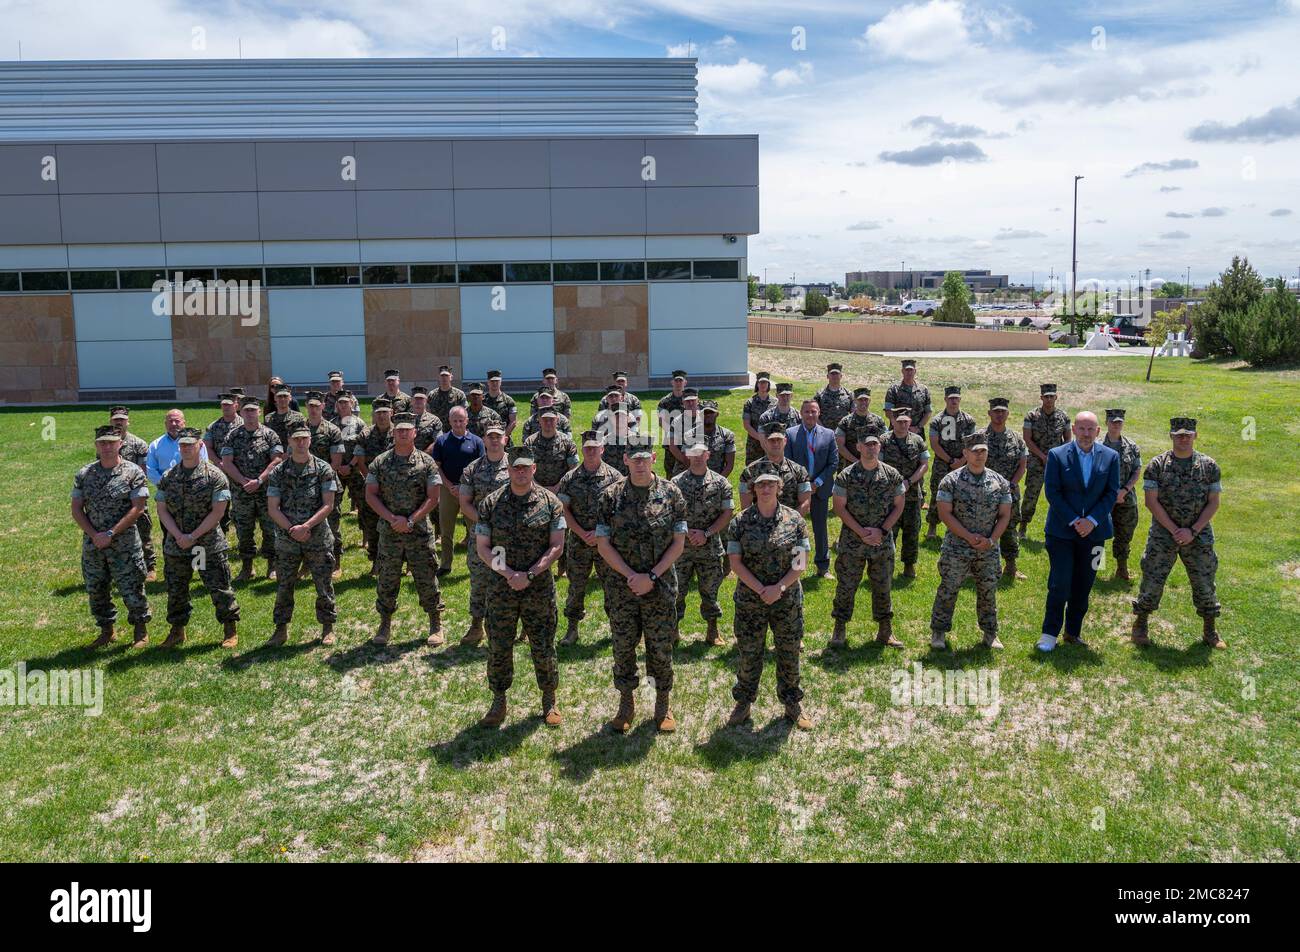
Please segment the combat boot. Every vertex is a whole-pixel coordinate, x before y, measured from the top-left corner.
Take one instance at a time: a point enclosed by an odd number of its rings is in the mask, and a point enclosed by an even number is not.
[[[92,648],[98,648],[103,647],[116,640],[116,634],[113,624],[100,626],[100,635],[87,647]]]
[[[428,614],[429,621],[428,636],[426,640],[426,645],[435,648],[443,646],[446,640],[442,630],[440,612],[435,612]]]
[[[505,692],[495,692],[492,705],[480,721],[478,726],[486,728],[498,728],[504,722],[507,712],[507,700]]]
[[[184,643],[186,634],[185,626],[181,625],[172,625],[170,629],[168,637],[162,642],[160,647],[166,649],[174,648],[178,647]]]
[[[578,643],[579,637],[579,621],[575,619],[568,619],[566,632],[561,644],[566,645],[573,645]]]
[[[149,567],[146,574],[145,579],[146,582],[153,582],[157,580],[156,569],[153,567]]]
[[[1147,646],[1151,644],[1148,632],[1148,614],[1144,612],[1135,613],[1131,633],[1131,640],[1134,645],[1141,646]]]
[[[810,730],[812,727],[812,721],[803,711],[800,703],[795,702],[785,705],[785,718],[798,729],[803,730]]]
[[[269,580],[277,580],[277,573],[274,560],[269,558],[267,561],[267,571],[266,578]]]
[[[1116,568],[1111,581],[1131,581],[1131,577],[1128,569],[1128,562],[1127,558],[1116,558]]]
[[[1203,617],[1203,642],[1209,646],[1218,649],[1227,649],[1227,644],[1221,638],[1216,629],[1216,619],[1212,616]]]
[[[1001,650],[1004,646],[996,632],[984,632],[982,638],[982,642],[985,647],[992,649]]]
[[[828,648],[842,648],[847,647],[847,642],[846,623],[836,619],[832,636],[828,644]]]
[[[877,643],[887,647],[896,648],[900,648],[904,647],[903,643],[894,637],[892,631],[892,618],[884,618],[879,621],[879,628],[875,639]]]
[[[632,691],[620,692],[620,700],[618,709],[614,716],[609,723],[610,728],[617,733],[626,733],[630,728],[634,713],[634,697]]]
[[[244,558],[242,561],[242,567],[240,572],[232,581],[236,583],[245,583],[252,580],[253,574],[254,560],[250,558]]]
[[[1005,562],[1002,577],[1017,580],[1026,580],[1027,576],[1017,570],[1017,560],[1013,558],[1007,558]]]
[[[913,579],[917,577],[916,572],[915,563],[906,563],[904,567],[903,576],[905,578],[911,578]]]
[[[482,616],[472,616],[470,626],[460,641],[461,646],[468,647],[472,647],[476,646],[482,642],[484,638],[484,624]]]
[[[141,621],[134,624],[134,640],[131,647],[136,648],[142,647],[147,643],[148,635],[146,622]]]
[[[937,527],[933,525],[930,525],[924,539],[926,541],[935,540],[938,538],[937,533]]]
[[[278,647],[284,645],[288,639],[287,624],[276,625],[272,636],[266,643],[265,647]]]
[[[372,637],[371,642],[374,646],[382,647],[388,644],[389,639],[391,632],[391,616],[381,616],[381,620],[376,634]]]
[[[720,633],[718,623],[718,619],[707,619],[707,630],[705,640],[708,645],[713,646],[724,646],[727,642]]]
[[[677,727],[677,722],[670,710],[670,691],[656,691],[656,702],[654,712],[654,720],[660,732],[667,733],[675,731]]]
[[[932,630],[931,641],[931,650],[948,650],[949,646],[946,633]]]
[[[1023,541],[1027,539],[1027,531],[1028,523],[1021,523],[1019,527],[1018,534],[1020,540]]]
[[[223,626],[223,630],[224,638],[220,646],[227,649],[233,649],[238,645],[237,624],[235,621],[226,621]]]
[[[751,710],[751,704],[747,702],[738,701],[735,705],[727,721],[727,727],[733,727],[740,726],[750,718]]]
[[[544,690],[542,696],[542,716],[545,723],[549,726],[557,726],[561,724],[562,718],[556,703],[556,696],[554,690]]]
[[[323,646],[333,646],[336,642],[336,638],[334,630],[334,624],[331,622],[326,622],[322,624],[320,640]]]

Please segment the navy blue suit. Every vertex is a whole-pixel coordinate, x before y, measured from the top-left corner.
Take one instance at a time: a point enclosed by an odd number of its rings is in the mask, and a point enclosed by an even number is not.
[[[819,572],[829,569],[829,552],[827,522],[829,500],[833,492],[838,459],[838,450],[834,431],[819,424],[810,433],[802,423],[786,430],[786,457],[808,468],[813,490],[810,509],[815,541],[815,564]],[[812,458],[810,466],[809,454],[810,441]]]
[[[1054,636],[1059,635],[1063,622],[1067,637],[1079,637],[1088,606],[1088,600],[1104,550],[1104,542],[1113,536],[1111,514],[1120,486],[1120,456],[1097,440],[1091,450],[1092,470],[1085,482],[1081,453],[1076,442],[1072,441],[1048,451],[1043,487],[1049,504],[1046,526],[1046,548],[1051,562],[1042,632]],[[1080,537],[1072,524],[1081,517],[1096,522],[1088,536]]]

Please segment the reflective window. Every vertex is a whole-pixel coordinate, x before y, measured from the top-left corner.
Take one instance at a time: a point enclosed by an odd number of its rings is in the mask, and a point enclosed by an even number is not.
[[[600,268],[601,281],[645,281],[645,261],[623,261],[621,262],[601,262]]]
[[[499,263],[458,264],[458,275],[460,283],[503,283],[503,265]]]
[[[315,277],[314,282],[316,286],[356,285],[360,284],[360,269],[356,266],[318,266],[313,269]]]
[[[373,265],[363,268],[363,284],[368,285],[404,285],[408,283],[408,265]]]
[[[456,284],[456,267],[451,264],[412,264],[410,268],[410,284]]]
[[[506,281],[511,282],[551,282],[551,263],[511,263],[506,265]]]
[[[246,267],[242,268],[217,268],[217,278],[224,281],[247,282],[263,282],[263,270],[259,267]]]
[[[739,275],[739,260],[695,260],[694,265],[694,277],[698,279],[737,279]]]
[[[267,286],[278,287],[311,286],[312,282],[312,269],[308,267],[285,267],[275,268],[267,267],[265,271],[265,278]]]
[[[119,285],[122,290],[152,289],[153,284],[159,280],[168,280],[169,276],[164,269],[144,269],[140,270],[119,270]]]
[[[691,261],[649,261],[647,265],[647,276],[649,280],[689,280],[691,276]]]
[[[68,273],[64,271],[31,271],[22,273],[22,288],[24,292],[68,291]]]
[[[73,290],[114,290],[118,289],[117,278],[117,272],[113,270],[105,271],[71,271],[71,286]]]
[[[555,282],[576,282],[597,281],[599,277],[597,262],[554,262],[553,269]]]
[[[0,292],[16,292],[20,291],[19,272],[0,272]]]

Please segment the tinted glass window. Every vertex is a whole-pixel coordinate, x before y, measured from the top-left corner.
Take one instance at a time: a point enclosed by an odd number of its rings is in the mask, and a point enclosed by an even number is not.
[[[454,284],[456,280],[456,270],[454,265],[448,264],[419,264],[410,266],[410,284]]]
[[[691,276],[691,261],[649,261],[647,265],[647,275],[650,280],[689,280]]]
[[[601,281],[636,281],[645,280],[645,263],[641,261],[625,261],[623,262],[602,262],[600,266]]]
[[[117,290],[117,271],[72,271],[71,276],[71,285],[73,290]]]
[[[146,270],[119,270],[119,284],[121,289],[151,289],[155,281],[169,279],[167,272],[162,269],[150,269]]]
[[[554,281],[559,282],[597,281],[599,277],[597,262],[555,262],[553,266],[554,276]]]
[[[30,271],[22,273],[22,288],[24,292],[57,291],[68,291],[68,273],[64,271]]]
[[[288,267],[284,268],[265,268],[266,285],[279,287],[292,286],[311,286],[312,282],[311,267]]]
[[[225,281],[237,281],[242,282],[263,281],[263,273],[262,268],[217,268],[217,279]]]
[[[315,279],[314,283],[318,286],[355,285],[360,283],[360,268],[353,266],[330,266],[322,267],[318,266],[314,268]]]
[[[698,279],[704,278],[711,279],[737,279],[739,275],[739,262],[735,260],[696,260],[694,264],[694,276]]]
[[[20,288],[19,272],[0,272],[0,292],[18,292]]]
[[[506,280],[512,282],[551,282],[551,267],[549,263],[513,263],[506,265]]]
[[[459,282],[464,283],[503,283],[503,265],[499,263],[478,263],[476,264],[462,264],[458,265]]]
[[[408,283],[408,269],[406,265],[376,265],[364,267],[363,272],[363,283],[367,285],[404,285]]]

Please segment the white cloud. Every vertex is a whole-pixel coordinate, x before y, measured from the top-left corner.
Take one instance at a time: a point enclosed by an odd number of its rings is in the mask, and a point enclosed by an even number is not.
[[[698,75],[701,97],[731,97],[749,95],[757,92],[767,74],[767,67],[743,57],[734,64],[699,64]]]
[[[813,65],[809,62],[804,61],[799,63],[797,69],[784,68],[772,75],[773,84],[779,88],[801,85],[812,80],[813,74]]]
[[[932,0],[924,4],[909,4],[892,9],[879,21],[871,25],[863,35],[869,47],[886,57],[935,62],[951,58],[969,50],[971,46],[971,38],[964,19],[963,5],[955,0]]]
[[[857,231],[880,230],[883,226],[879,221],[860,221],[856,223],[848,226],[846,230]]]

